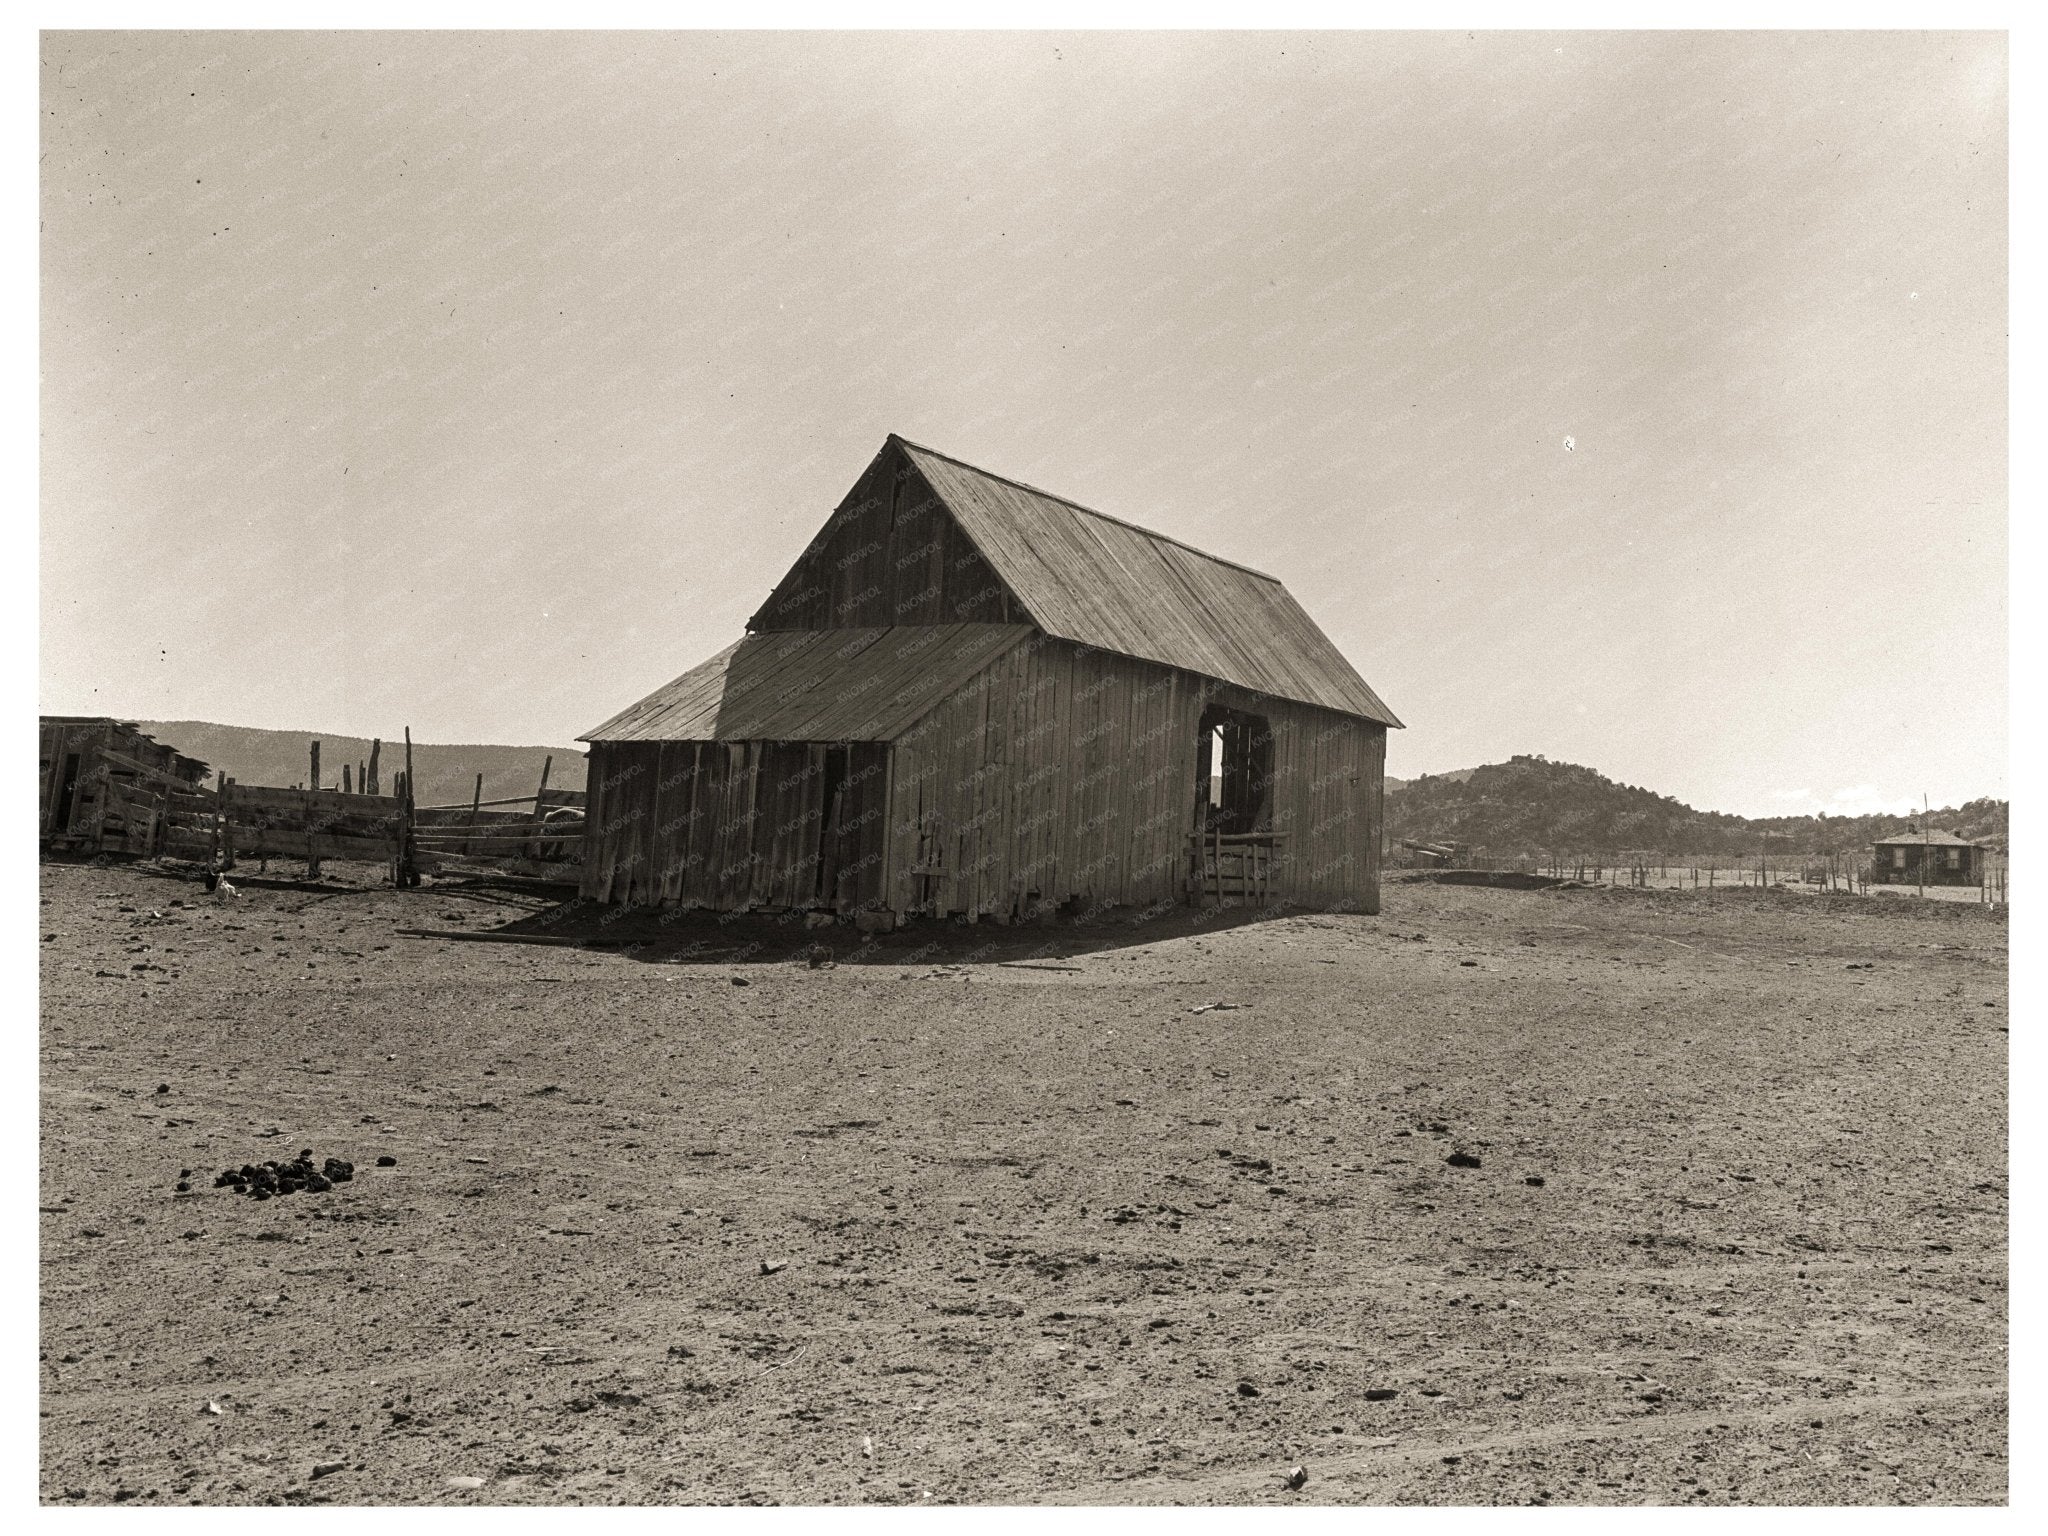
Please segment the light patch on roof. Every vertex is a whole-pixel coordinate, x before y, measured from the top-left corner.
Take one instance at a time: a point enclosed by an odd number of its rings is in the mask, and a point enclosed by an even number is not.
[[[761,740],[837,742],[892,740],[997,658],[1032,637],[1025,625],[958,624],[954,625],[773,631],[750,634],[579,738],[585,741]]]

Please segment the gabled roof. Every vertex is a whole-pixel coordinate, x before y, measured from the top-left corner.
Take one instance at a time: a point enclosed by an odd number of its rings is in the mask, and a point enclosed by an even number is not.
[[[1216,678],[1246,688],[1399,727],[1400,722],[1276,578],[1032,487],[990,473],[891,435],[1041,630],[1052,636]]]
[[[1926,832],[1906,831],[1875,840],[1874,846],[1907,845],[1914,846],[1976,846],[1975,844],[1950,832],[1941,830],[1930,830]]]
[[[895,738],[986,666],[1034,634],[1026,625],[957,624],[953,625],[772,631],[749,635],[581,737],[592,742],[680,740],[887,741]]]

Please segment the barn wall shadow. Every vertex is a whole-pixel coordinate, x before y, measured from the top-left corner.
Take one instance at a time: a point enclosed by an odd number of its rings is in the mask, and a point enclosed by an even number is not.
[[[1230,929],[1296,914],[1294,909],[1232,907],[1204,911],[1180,905],[1156,911],[1112,910],[1080,917],[1051,917],[1005,925],[922,918],[889,933],[861,934],[849,924],[807,927],[802,914],[741,914],[613,908],[576,898],[488,930],[495,934],[553,941],[568,940],[653,964],[717,964],[829,961],[834,964],[891,966],[1044,963]]]
[[[382,866],[350,864],[318,882],[237,871],[231,877],[241,889],[296,902],[287,912],[334,901],[384,903],[396,895],[416,909],[417,928],[477,942],[568,944],[655,964],[823,963],[882,966],[1055,964],[1078,957],[1216,932],[1312,913],[1339,914],[1281,903],[1201,909],[1179,904],[1147,909],[1110,908],[1077,916],[1047,915],[1020,924],[917,918],[897,931],[865,935],[849,923],[808,926],[802,913],[725,914],[707,911],[620,907],[596,903],[566,891],[482,876],[432,880],[418,892],[395,893]],[[135,874],[179,888],[181,898],[202,899],[199,866],[123,859]],[[496,908],[505,921],[452,928],[437,902],[459,901],[465,914]]]

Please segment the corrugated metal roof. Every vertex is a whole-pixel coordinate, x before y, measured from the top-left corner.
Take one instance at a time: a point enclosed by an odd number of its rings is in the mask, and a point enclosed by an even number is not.
[[[994,660],[1033,635],[1026,625],[957,624],[763,632],[749,635],[581,737],[585,741],[720,740],[891,741]]]
[[[1400,727],[1400,722],[1276,578],[1018,482],[1007,480],[898,437],[893,437],[1038,625],[1051,636],[1221,679],[1247,688]]]
[[[1874,846],[1887,846],[1897,844],[1918,846],[1924,844],[1932,846],[1977,846],[1969,841],[1947,831],[1939,830],[1930,830],[1924,833],[1916,831],[1906,831],[1876,840]]]

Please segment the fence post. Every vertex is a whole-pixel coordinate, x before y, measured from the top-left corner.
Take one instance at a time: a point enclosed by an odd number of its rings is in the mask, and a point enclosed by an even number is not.
[[[317,740],[310,742],[310,763],[308,788],[315,793],[320,790],[320,753],[321,743]]]
[[[220,795],[220,814],[222,833],[222,870],[233,869],[235,864],[234,834],[231,803],[231,794],[236,780],[223,774]]]
[[[406,830],[403,797],[403,772],[394,775],[393,795],[397,802],[393,814],[394,855],[392,865],[392,875],[394,886],[403,887],[406,861],[405,840]]]
[[[534,802],[534,825],[529,848],[529,856],[537,862],[541,851],[541,830],[544,814],[544,797],[551,770],[552,758],[551,754],[545,757],[539,785]]]
[[[414,816],[416,804],[410,730],[408,725],[404,730],[405,764],[404,786],[401,804],[402,831],[400,843],[400,884],[407,887],[417,887],[420,879],[414,845]]]
[[[219,870],[223,812],[226,777],[223,769],[217,772],[214,814],[209,844],[208,867],[210,872]]]

